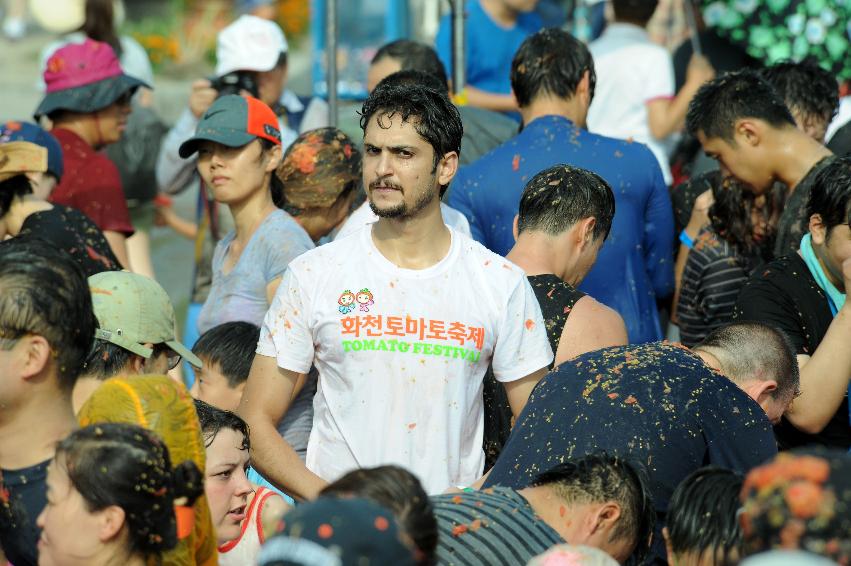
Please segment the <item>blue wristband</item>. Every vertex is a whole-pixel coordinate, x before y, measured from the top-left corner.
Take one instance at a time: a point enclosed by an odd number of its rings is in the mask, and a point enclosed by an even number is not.
[[[679,234],[679,239],[681,243],[685,245],[687,248],[692,249],[694,245],[694,241],[692,239],[687,233],[685,229]]]

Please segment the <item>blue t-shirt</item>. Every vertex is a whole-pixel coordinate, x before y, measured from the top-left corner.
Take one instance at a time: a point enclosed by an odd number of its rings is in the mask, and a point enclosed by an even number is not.
[[[664,343],[609,348],[585,354],[560,365],[535,387],[485,485],[520,489],[527,486],[535,476],[571,457],[575,458],[601,450],[624,457],[644,467],[649,479],[650,494],[659,517],[663,519],[674,489],[689,474],[705,465],[716,465],[744,473],[773,457],[777,449],[770,421],[759,405],[729,379],[709,368],[701,359],[684,348]],[[664,543],[661,535],[662,521],[658,521],[653,550],[664,557]]]
[[[516,52],[526,38],[543,28],[543,22],[536,12],[520,13],[514,27],[507,29],[494,22],[481,6],[478,0],[470,0],[466,6],[466,46],[465,51],[466,81],[469,85],[488,92],[500,94],[511,94],[510,77],[511,62]],[[452,76],[451,15],[447,15],[441,20],[435,41],[438,54],[448,73]]]
[[[616,210],[610,234],[600,251],[596,263],[578,288],[619,313],[624,318],[630,343],[655,341],[663,337],[655,299],[670,295],[674,285],[672,256],[674,240],[673,210],[660,168],[652,153],[646,146],[593,134],[560,116],[545,116],[532,121],[518,135],[469,166],[461,168],[452,183],[447,203],[468,217],[473,238],[503,257],[514,246],[513,223],[525,185],[535,174],[560,163],[587,169],[596,173],[609,183],[614,193]]]

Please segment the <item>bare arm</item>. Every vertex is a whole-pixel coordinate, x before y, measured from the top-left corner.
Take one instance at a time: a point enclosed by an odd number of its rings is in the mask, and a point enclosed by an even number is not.
[[[831,323],[826,334],[812,356],[798,355],[800,372],[801,392],[785,415],[789,421],[804,432],[814,434],[823,430],[838,409],[847,393],[851,374],[851,349],[848,344],[851,333],[851,302],[846,301]],[[851,288],[851,259],[845,261],[842,266],[846,289]]]
[[[519,416],[524,408],[532,391],[537,383],[547,374],[548,370],[546,367],[518,380],[503,383],[507,394],[510,407],[515,421]]]
[[[184,219],[177,214],[170,205],[168,206],[156,206],[156,224],[169,227],[177,233],[187,239],[194,240],[197,236],[198,227],[196,223]]]
[[[608,347],[628,344],[627,332],[623,319],[617,312],[588,296],[579,300],[574,306],[564,326],[555,358],[555,364],[557,365],[585,353]]]
[[[647,102],[648,124],[650,131],[654,138],[661,140],[673,133],[681,130],[684,124],[689,103],[702,84],[714,77],[714,70],[706,58],[699,55],[694,55],[689,63],[686,82],[681,89],[673,99],[658,99]]]
[[[268,480],[279,489],[303,499],[312,499],[327,483],[308,470],[295,451],[278,433],[276,425],[289,407],[297,384],[304,379],[301,374],[279,368],[274,358],[256,354],[237,413],[249,424],[250,432],[252,465]]]
[[[696,200],[688,223],[684,230],[689,237],[694,241],[700,232],[704,227],[709,225],[709,209],[714,202],[714,197],[711,189],[708,189],[700,194]],[[675,285],[674,298],[673,296],[671,319],[675,324],[678,323],[677,314],[678,303],[681,290],[681,283],[683,274],[690,250],[686,245],[681,243],[679,247],[674,268]]]
[[[491,93],[468,85],[464,90],[466,97],[466,102],[468,105],[499,112],[509,112],[519,110],[516,101],[513,95],[507,95]]]
[[[108,231],[103,231],[104,235],[114,254],[121,264],[125,269],[129,269],[129,261],[126,244],[126,237],[122,232]]]

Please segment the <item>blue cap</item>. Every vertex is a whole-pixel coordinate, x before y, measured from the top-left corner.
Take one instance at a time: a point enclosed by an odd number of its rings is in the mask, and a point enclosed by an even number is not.
[[[4,143],[16,141],[25,141],[47,148],[48,158],[47,172],[53,175],[60,180],[63,173],[63,157],[61,147],[57,139],[51,134],[39,126],[28,122],[10,121],[0,125],[0,143]]]

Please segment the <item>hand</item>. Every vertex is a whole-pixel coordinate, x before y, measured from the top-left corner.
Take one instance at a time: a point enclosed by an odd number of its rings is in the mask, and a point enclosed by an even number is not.
[[[715,77],[715,71],[708,59],[704,55],[693,54],[689,62],[686,73],[686,82],[697,85],[701,85]]]
[[[690,237],[695,238],[702,228],[710,224],[709,215],[709,210],[714,203],[714,197],[711,189],[708,189],[700,194],[695,201],[686,231]]]
[[[189,101],[189,107],[194,116],[199,119],[215,101],[219,92],[212,88],[210,81],[203,78],[192,83]]]

